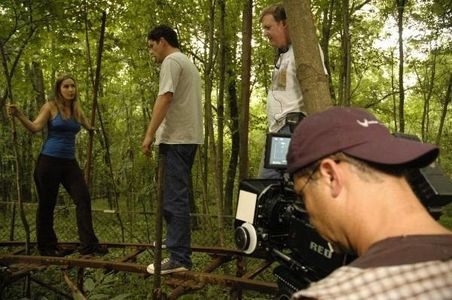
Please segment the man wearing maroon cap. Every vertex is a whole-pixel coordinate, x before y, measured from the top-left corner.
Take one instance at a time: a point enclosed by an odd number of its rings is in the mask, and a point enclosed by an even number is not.
[[[362,109],[334,107],[326,111],[309,116],[302,121],[294,132],[287,156],[288,172],[293,175],[295,191],[303,199],[312,224],[320,234],[338,250],[357,253],[358,258],[349,265],[341,267],[322,280],[294,294],[292,299],[371,299],[375,298],[384,299],[452,299],[452,232],[439,224],[432,218],[413,192],[405,176],[410,169],[426,167],[435,160],[439,152],[436,146],[393,136],[386,127],[371,114]]]

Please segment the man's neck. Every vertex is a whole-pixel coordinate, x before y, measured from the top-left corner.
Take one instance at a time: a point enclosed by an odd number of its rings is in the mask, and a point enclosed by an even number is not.
[[[287,52],[287,50],[288,52],[291,46],[290,42],[289,44],[286,45],[286,46],[276,49],[278,50],[278,54],[282,54]]]
[[[170,55],[177,52],[179,52],[181,51],[177,48],[173,47],[169,47],[165,53],[165,58]]]

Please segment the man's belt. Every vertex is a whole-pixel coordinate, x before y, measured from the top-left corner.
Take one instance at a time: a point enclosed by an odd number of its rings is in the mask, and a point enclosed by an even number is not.
[[[290,128],[291,133],[293,133],[294,129],[303,118],[306,117],[306,114],[302,112],[290,112],[286,114],[285,121],[285,125],[288,125]]]

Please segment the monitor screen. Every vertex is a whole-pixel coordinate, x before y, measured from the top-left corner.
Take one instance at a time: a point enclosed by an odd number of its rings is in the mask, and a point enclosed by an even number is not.
[[[270,169],[286,169],[287,165],[286,156],[291,138],[290,134],[286,134],[268,133],[267,136],[266,143],[265,156],[264,167]]]

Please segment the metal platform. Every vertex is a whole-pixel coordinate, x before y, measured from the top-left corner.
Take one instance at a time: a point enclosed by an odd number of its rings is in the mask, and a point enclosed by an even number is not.
[[[138,263],[139,257],[146,251],[154,251],[155,246],[151,244],[111,243],[102,243],[110,252],[119,251],[127,254],[121,257],[111,258],[111,255],[101,256],[82,256],[75,251],[79,243],[59,243],[58,247],[69,253],[67,257],[56,257],[33,255],[25,255],[25,242],[4,242],[0,242],[0,247],[2,251],[0,255],[0,296],[4,288],[10,284],[31,275],[32,273],[41,271],[51,266],[57,266],[64,274],[64,279],[73,293],[83,296],[84,268],[90,268],[103,269],[107,272],[124,272],[140,274],[145,279],[155,277],[146,272],[146,265]],[[220,285],[231,289],[236,295],[240,295],[242,290],[251,290],[266,294],[277,294],[277,283],[253,279],[270,267],[274,261],[262,260],[259,266],[253,270],[246,270],[244,260],[246,256],[242,251],[213,247],[192,247],[192,251],[206,254],[210,259],[208,263],[200,268],[203,271],[186,271],[163,275],[165,279],[164,284],[172,289],[170,294],[159,294],[158,298],[167,299],[175,299],[180,296],[203,288],[207,285]],[[236,264],[236,276],[214,273],[220,267],[231,262]],[[77,268],[77,277],[75,281],[69,277],[68,270]],[[71,300],[72,296],[60,291],[55,291]],[[36,247],[35,243],[30,243],[29,248]],[[52,289],[51,285],[45,287]]]

